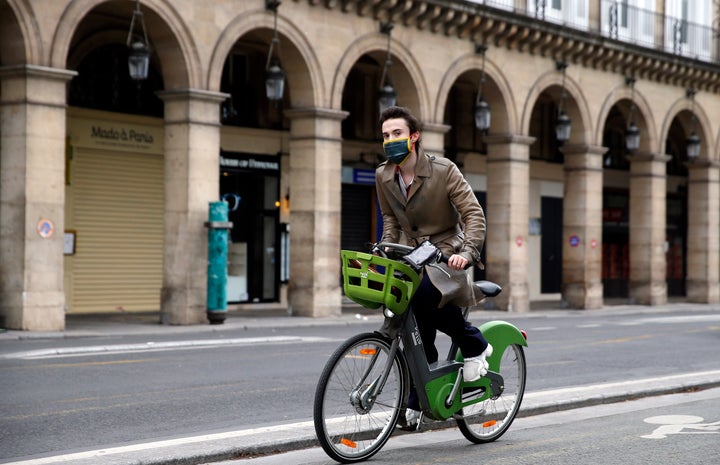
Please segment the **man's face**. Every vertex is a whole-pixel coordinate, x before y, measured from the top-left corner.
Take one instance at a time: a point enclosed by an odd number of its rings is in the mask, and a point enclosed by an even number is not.
[[[393,118],[385,121],[382,125],[382,136],[384,141],[395,139],[404,138],[410,137],[410,133],[408,125],[404,118]]]

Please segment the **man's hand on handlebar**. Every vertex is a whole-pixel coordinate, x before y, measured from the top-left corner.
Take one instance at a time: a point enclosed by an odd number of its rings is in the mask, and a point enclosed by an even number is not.
[[[467,267],[469,263],[467,259],[462,256],[457,254],[452,254],[454,255],[450,256],[447,263],[449,268],[456,270],[462,270]]]

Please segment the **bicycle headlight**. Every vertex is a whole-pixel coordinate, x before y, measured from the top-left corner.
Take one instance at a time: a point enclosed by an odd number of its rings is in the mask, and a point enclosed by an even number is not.
[[[385,317],[388,318],[393,318],[396,316],[390,309],[386,308],[385,308],[383,312]]]

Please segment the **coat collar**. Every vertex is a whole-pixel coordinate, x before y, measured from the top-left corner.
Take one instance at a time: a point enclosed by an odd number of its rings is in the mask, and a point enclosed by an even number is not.
[[[381,179],[388,189],[401,203],[406,204],[421,187],[425,179],[431,176],[430,156],[425,155],[423,148],[419,148],[417,152],[417,160],[415,168],[415,179],[412,185],[407,200],[402,193],[396,178],[396,165],[392,163],[386,162],[382,172]]]

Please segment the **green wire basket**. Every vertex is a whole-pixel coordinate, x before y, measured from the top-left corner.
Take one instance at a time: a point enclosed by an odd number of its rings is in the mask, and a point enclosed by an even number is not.
[[[347,250],[341,250],[344,293],[347,297],[366,308],[376,309],[384,305],[396,315],[404,313],[420,282],[418,274],[409,266],[400,262],[367,253]]]

